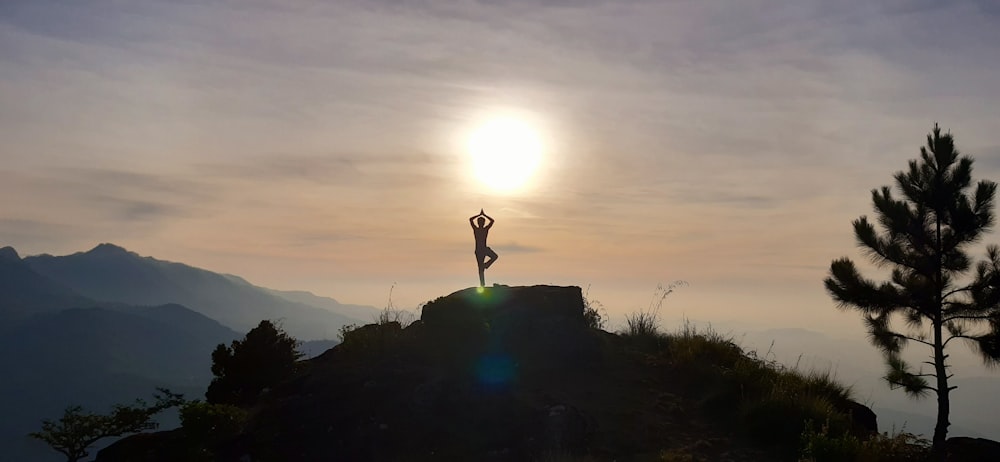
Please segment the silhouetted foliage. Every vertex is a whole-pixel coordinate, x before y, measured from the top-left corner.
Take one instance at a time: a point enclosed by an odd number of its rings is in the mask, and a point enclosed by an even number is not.
[[[182,395],[173,393],[166,389],[158,388],[158,393],[154,395],[156,402],[151,406],[141,399],[137,399],[133,405],[115,405],[110,415],[88,413],[80,406],[71,406],[66,408],[63,415],[58,421],[43,420],[41,431],[30,433],[28,436],[44,441],[57,451],[65,455],[68,462],[75,462],[89,455],[88,450],[95,443],[103,438],[121,436],[125,434],[139,432],[151,426],[153,416],[163,410],[180,405],[184,402]]]
[[[659,284],[654,292],[649,305],[646,310],[631,313],[626,316],[626,324],[624,329],[621,334],[627,336],[651,339],[655,339],[661,335],[659,328],[659,312],[666,297],[679,287],[687,285],[689,283],[679,280],[673,282],[666,286]]]
[[[828,372],[799,370],[759,356],[755,350],[745,351],[728,336],[718,333],[711,326],[699,328],[687,320],[676,332],[655,333],[655,338],[645,335],[623,335],[629,348],[644,352],[652,364],[669,364],[672,384],[690,392],[690,402],[701,408],[705,417],[726,426],[763,447],[771,448],[777,455],[774,460],[784,460],[798,453],[800,440],[809,420],[827,422],[829,436],[838,438],[856,432],[850,414],[851,390],[836,382]],[[703,460],[682,458],[673,460]]]
[[[583,314],[585,323],[588,327],[596,329],[604,329],[607,322],[607,314],[601,302],[589,296],[589,285],[586,292],[583,296],[584,309]]]
[[[890,280],[880,283],[863,277],[850,259],[845,257],[833,261],[825,286],[839,307],[859,310],[865,318],[871,342],[883,352],[888,366],[886,378],[892,388],[903,388],[910,396],[919,397],[934,391],[938,400],[938,416],[932,443],[935,452],[942,457],[949,424],[949,392],[956,387],[948,385],[949,373],[945,349],[952,340],[962,339],[970,342],[989,365],[1000,361],[1000,283],[1000,250],[995,246],[988,247],[987,258],[976,267],[971,281],[963,285],[959,279],[974,268],[965,250],[991,228],[994,222],[993,207],[996,184],[990,181],[979,181],[971,195],[966,192],[972,185],[972,157],[960,156],[951,134],[942,134],[936,124],[918,158],[909,162],[909,168],[894,175],[896,186],[902,197],[897,199],[890,187],[872,190],[872,200],[881,232],[876,231],[876,225],[863,216],[853,222],[857,243],[877,266],[892,268]],[[933,371],[913,370],[899,354],[911,341],[930,348]],[[895,331],[891,323],[902,319],[906,327]]]
[[[206,393],[207,402],[215,404],[231,404],[243,406],[252,404],[262,392],[287,378],[294,372],[296,360],[303,355],[297,351],[298,342],[270,321],[264,320],[256,327],[247,333],[243,340],[234,340],[229,348],[220,343],[212,354],[212,371],[215,376]]]
[[[192,447],[197,448],[196,454],[190,455],[194,458],[205,460],[214,460],[213,455],[216,447],[234,437],[242,431],[247,419],[247,411],[237,406],[229,404],[215,404],[196,401],[192,401],[181,407],[180,414],[184,434],[192,444]]]
[[[914,434],[903,432],[893,434],[881,433],[867,439],[863,439],[848,433],[837,434],[831,431],[829,419],[817,429],[814,421],[806,422],[806,427],[801,436],[801,447],[798,462],[836,462],[849,461],[882,462],[925,462],[928,458],[930,450],[930,442]]]
[[[386,306],[374,318],[374,322],[379,325],[385,325],[391,323],[398,323],[401,327],[405,328],[414,321],[415,317],[413,313],[405,310],[397,309],[393,303],[392,298],[392,293],[396,284],[394,282],[389,291],[389,294]],[[343,341],[344,328],[342,328],[340,338]],[[353,330],[353,327],[346,330]]]

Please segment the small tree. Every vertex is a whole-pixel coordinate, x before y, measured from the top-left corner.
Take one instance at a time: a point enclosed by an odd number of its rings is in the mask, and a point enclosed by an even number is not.
[[[139,398],[132,406],[117,405],[113,408],[111,414],[107,415],[84,412],[82,406],[71,406],[66,408],[62,417],[58,421],[42,420],[42,431],[30,433],[28,436],[44,441],[57,451],[66,456],[68,462],[75,462],[87,456],[91,446],[103,438],[120,436],[130,433],[136,433],[149,428],[153,416],[161,411],[184,403],[182,395],[173,393],[166,389],[159,388],[155,395],[156,401],[151,407]]]
[[[913,397],[922,397],[934,391],[938,402],[938,413],[932,444],[933,452],[943,458],[949,422],[949,392],[956,387],[950,386],[946,348],[953,339],[970,341],[987,364],[996,364],[1000,359],[1000,284],[1000,251],[994,246],[988,247],[987,260],[979,264],[973,277],[960,281],[974,266],[965,250],[991,228],[994,222],[993,207],[996,183],[980,180],[971,196],[966,192],[971,186],[972,158],[959,155],[950,134],[942,134],[936,124],[917,160],[911,160],[907,171],[896,172],[894,179],[902,198],[896,200],[890,187],[872,190],[872,199],[881,232],[864,215],[852,223],[857,242],[877,266],[892,268],[890,280],[880,283],[864,278],[847,257],[832,261],[825,287],[840,307],[856,309],[864,315],[871,342],[883,352],[889,369],[885,378],[892,388],[901,388]],[[931,349],[931,371],[915,370],[900,357],[901,351],[911,341]],[[904,321],[906,328],[894,331],[892,321]]]
[[[243,406],[252,404],[264,390],[291,376],[295,369],[295,363],[303,355],[297,351],[299,342],[270,321],[264,320],[247,334],[242,341],[233,341],[229,348],[220,343],[212,354],[212,371],[215,376],[206,393],[207,402],[215,404],[231,404]]]

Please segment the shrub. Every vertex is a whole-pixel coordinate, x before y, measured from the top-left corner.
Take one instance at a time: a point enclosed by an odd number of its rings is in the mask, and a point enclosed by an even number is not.
[[[851,424],[847,416],[836,411],[828,400],[814,396],[797,398],[782,395],[778,393],[773,393],[769,396],[746,400],[742,406],[739,417],[745,427],[747,433],[759,444],[789,448],[789,452],[794,453],[796,444],[805,428],[806,422],[825,419],[832,434],[845,435]]]
[[[180,412],[182,427],[185,436],[195,449],[192,458],[196,459],[211,460],[216,447],[240,434],[247,420],[247,411],[237,406],[229,404],[215,404],[197,401],[191,401],[181,407]]]
[[[247,411],[237,406],[229,404],[215,404],[198,401],[192,401],[181,407],[180,416],[184,432],[189,436],[201,441],[210,440],[221,440],[238,435],[242,430],[247,418]]]
[[[590,287],[588,286],[587,290],[583,295],[584,312],[583,313],[585,323],[588,328],[599,329],[604,329],[607,319],[607,315],[602,304],[597,300],[590,297],[589,292]]]
[[[800,462],[922,462],[930,460],[930,442],[909,433],[902,432],[892,435],[888,433],[878,434],[866,441],[849,434],[839,434],[831,431],[828,422],[817,429],[813,421],[809,421],[806,425],[801,437]]]
[[[206,393],[208,402],[249,405],[255,402],[259,395],[267,389],[288,378],[296,371],[296,361],[303,355],[297,351],[299,342],[283,331],[281,327],[270,321],[264,319],[258,326],[248,332],[242,340],[236,340],[228,347],[221,343],[212,354],[212,371],[215,376]]]

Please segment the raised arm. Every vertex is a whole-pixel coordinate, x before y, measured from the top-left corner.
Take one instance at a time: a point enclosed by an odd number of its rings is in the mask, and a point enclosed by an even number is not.
[[[476,215],[469,218],[470,227],[471,226],[475,229],[476,227],[474,221],[478,216],[479,215]]]
[[[486,214],[481,212],[482,216],[486,218],[487,218],[488,222],[485,226],[486,230],[492,227],[494,223],[494,219]]]

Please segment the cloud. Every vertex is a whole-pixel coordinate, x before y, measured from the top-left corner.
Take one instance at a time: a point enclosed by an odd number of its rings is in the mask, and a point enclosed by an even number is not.
[[[30,241],[55,239],[45,237],[77,234],[73,239],[108,240],[115,236],[126,236],[151,232],[180,220],[205,214],[211,207],[211,187],[169,175],[140,173],[113,169],[52,167],[44,172],[0,171],[0,178],[7,187],[17,189],[19,200],[5,204],[8,232],[18,234]]]
[[[522,254],[527,253],[535,253],[544,251],[542,248],[533,246],[522,245],[515,242],[509,242],[490,246],[500,253]]]
[[[258,182],[278,183],[286,181],[300,181],[323,184],[339,184],[364,185],[373,181],[380,175],[387,174],[398,177],[404,177],[408,182],[426,175],[448,164],[447,159],[436,159],[424,153],[407,154],[331,154],[323,155],[267,154],[246,157],[237,162],[196,163],[191,167],[206,178],[225,178]]]
[[[791,274],[853,248],[848,224],[869,209],[867,191],[890,180],[916,152],[935,119],[958,134],[959,147],[977,158],[981,173],[1000,170],[996,145],[1000,29],[994,1],[912,2],[726,0],[549,2],[541,1],[292,2],[258,0],[243,2],[1,2],[0,15],[0,136],[5,142],[0,198],[6,221],[0,228],[22,242],[83,236],[89,244],[129,236],[171,248],[332,260],[403,278],[400,260],[443,268],[470,238],[464,218],[482,207],[497,212],[498,236],[527,272],[604,271],[610,278],[639,280],[670,265],[704,277],[761,277],[740,272],[765,266]],[[498,197],[465,180],[457,138],[478,117],[501,108],[519,108],[536,115],[551,136],[551,150],[535,191],[523,196]]]

